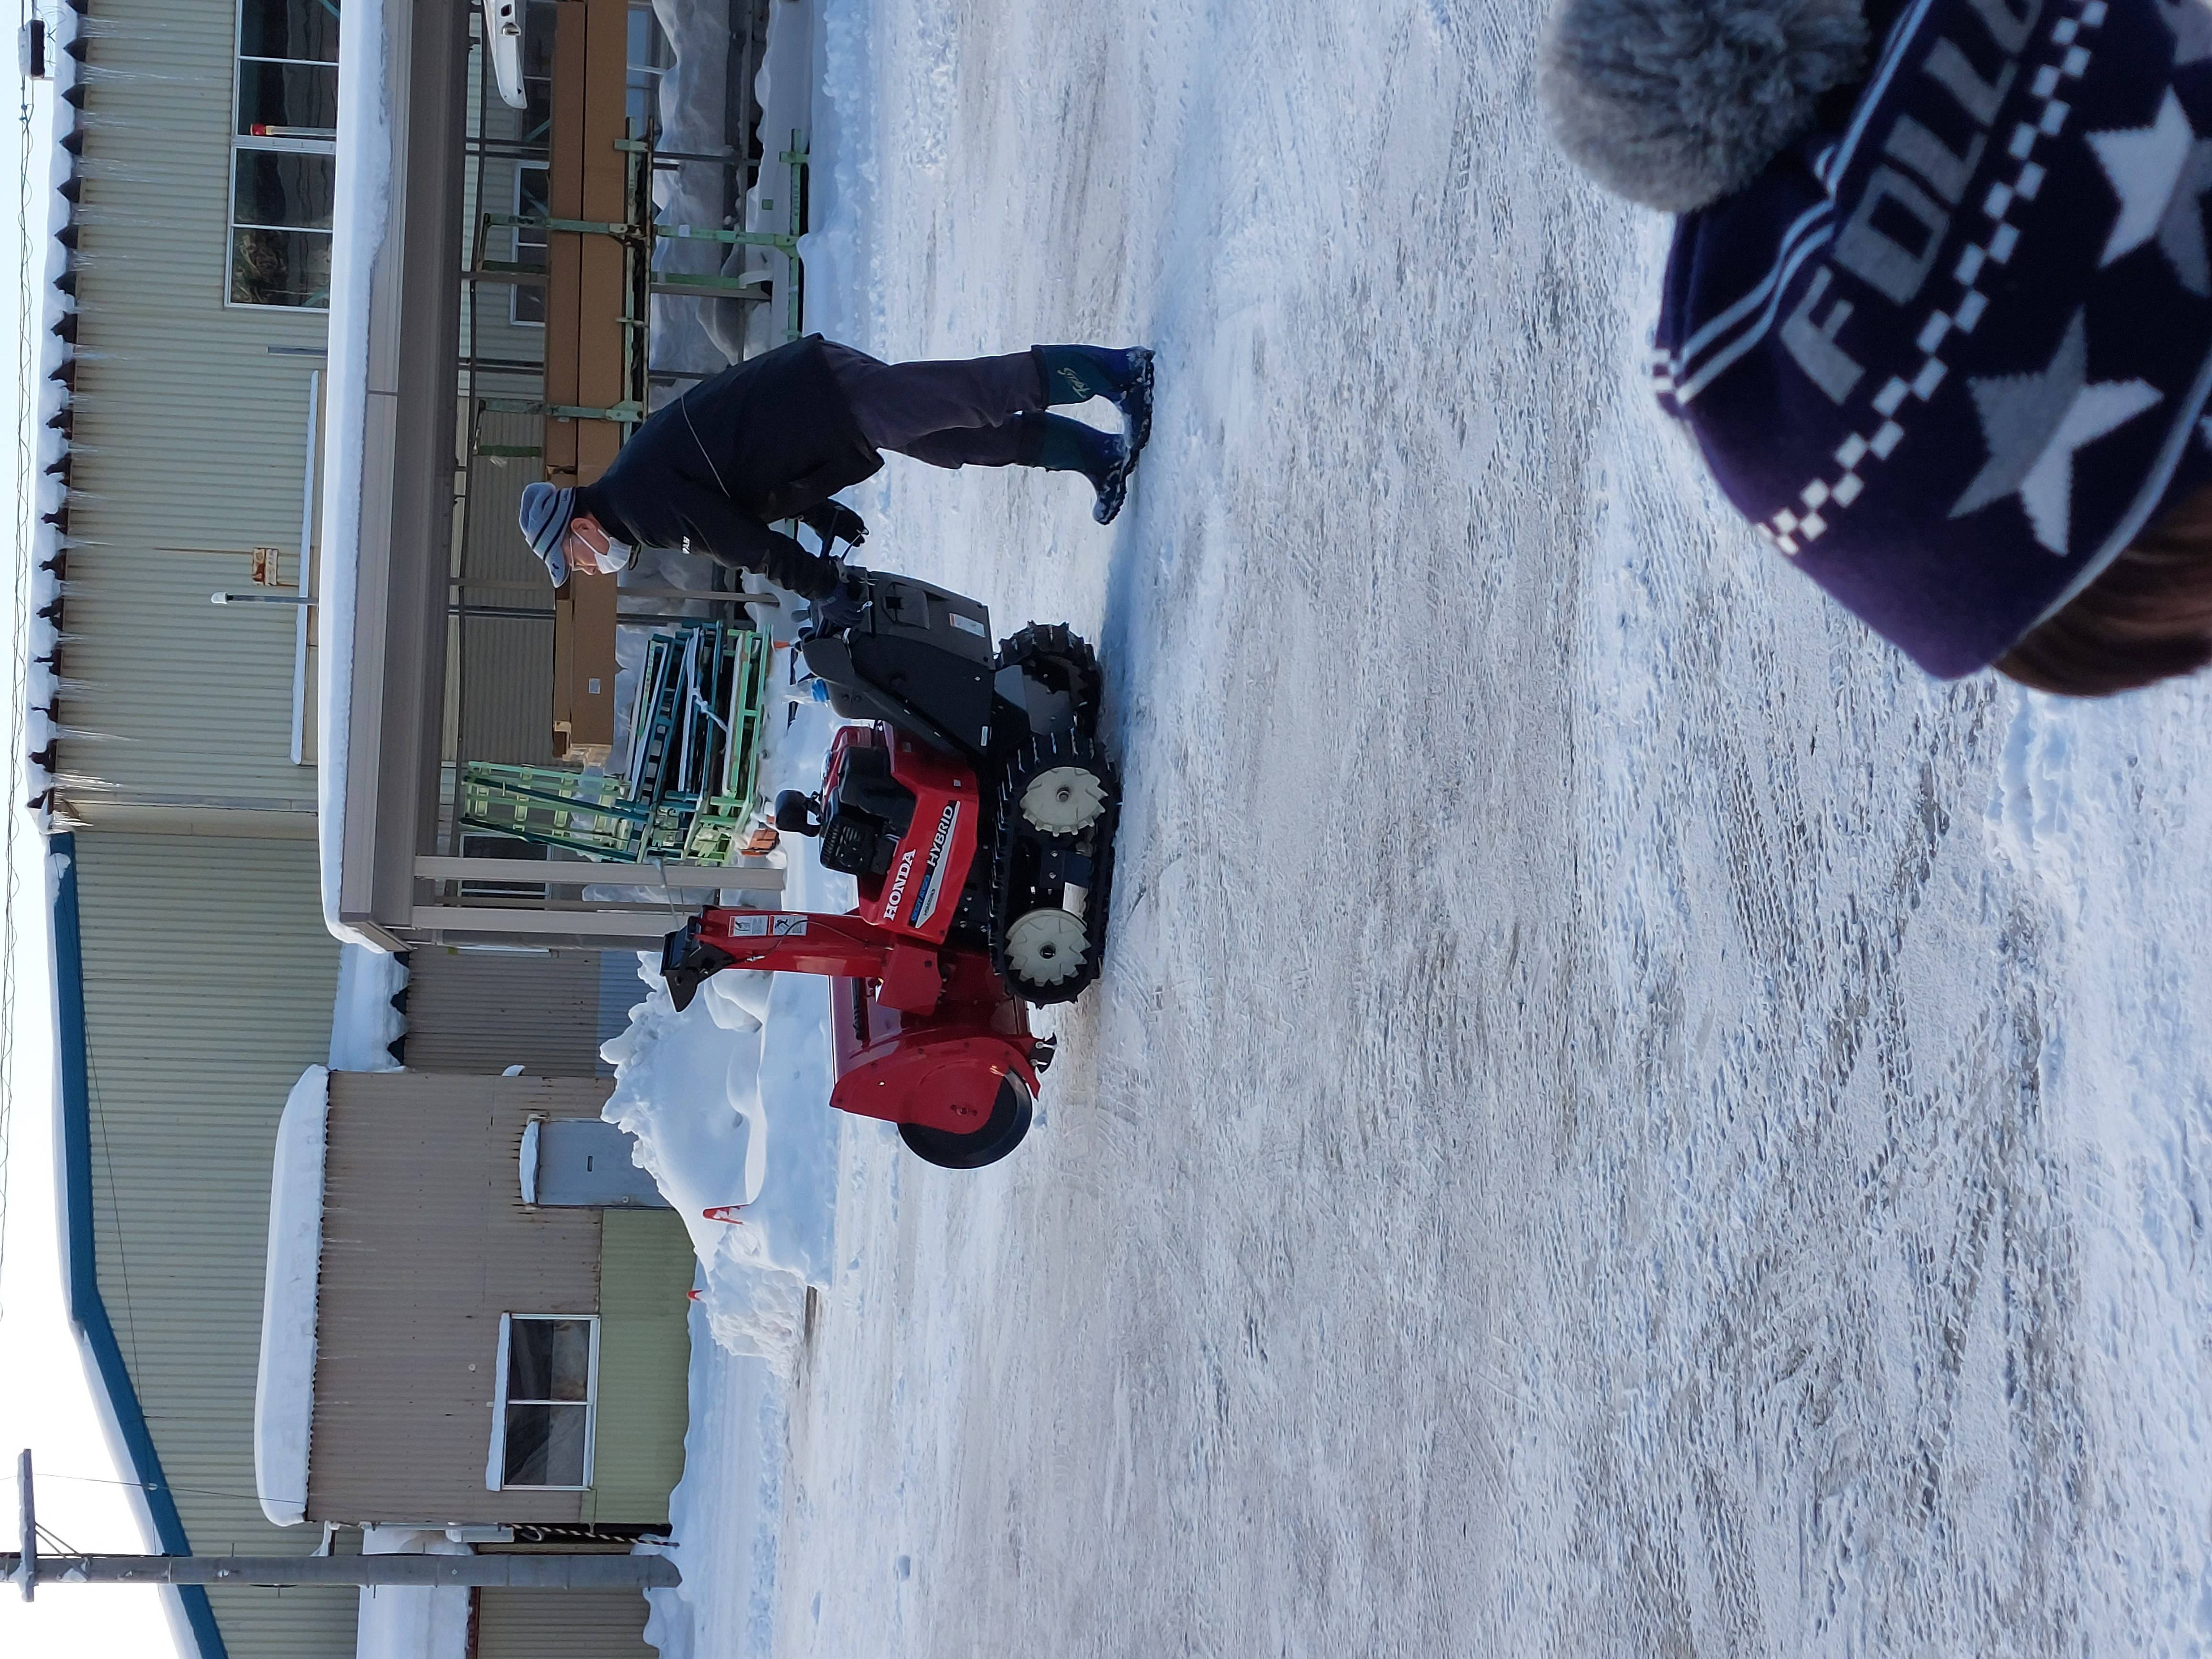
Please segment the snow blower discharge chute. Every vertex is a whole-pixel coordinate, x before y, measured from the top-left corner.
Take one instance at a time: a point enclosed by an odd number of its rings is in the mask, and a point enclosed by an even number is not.
[[[1024,1137],[1052,1044],[1030,1034],[1025,1006],[1071,1002],[1098,975],[1104,942],[1121,781],[1097,738],[1100,678],[1092,650],[1062,625],[1030,625],[993,651],[988,612],[980,603],[909,578],[851,569],[844,592],[813,608],[796,648],[839,715],[865,723],[838,730],[816,795],[787,790],[775,802],[778,829],[812,838],[822,865],[855,878],[860,906],[844,916],[710,908],[665,939],[662,971],[678,1008],[686,1007],[707,976],[733,966],[831,976],[836,1109],[896,1122],[908,1147],[929,1163],[975,1169],[1005,1157]]]

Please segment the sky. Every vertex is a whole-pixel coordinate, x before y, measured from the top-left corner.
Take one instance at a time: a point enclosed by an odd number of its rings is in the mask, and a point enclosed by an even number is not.
[[[104,1402],[93,1386],[83,1347],[68,1317],[63,1266],[48,875],[41,830],[27,809],[27,580],[34,558],[28,533],[40,509],[26,486],[40,481],[34,439],[40,434],[39,351],[46,327],[49,191],[46,166],[26,167],[26,157],[52,155],[54,85],[20,79],[16,118],[0,124],[0,175],[19,179],[18,211],[0,217],[0,248],[16,295],[7,333],[15,442],[0,477],[0,520],[12,527],[12,580],[0,585],[0,635],[9,641],[9,690],[6,697],[4,957],[0,966],[0,1549],[16,1547],[16,1453],[33,1449],[38,1517],[49,1539],[82,1551],[137,1553],[155,1547],[135,1492],[123,1480]],[[17,1659],[65,1655],[161,1656],[181,1651],[159,1589],[48,1586],[27,1606],[15,1586],[0,1587],[0,1651]],[[18,0],[17,33],[29,6]]]

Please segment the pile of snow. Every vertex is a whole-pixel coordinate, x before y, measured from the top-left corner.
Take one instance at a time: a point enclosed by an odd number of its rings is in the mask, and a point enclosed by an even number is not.
[[[465,1659],[471,1650],[469,1624],[470,1592],[466,1588],[416,1586],[365,1586],[361,1589],[356,1629],[356,1659]],[[371,1524],[363,1529],[362,1554],[408,1553],[470,1554],[471,1547],[448,1539],[441,1532]]]
[[[617,1084],[604,1115],[637,1138],[636,1158],[683,1218],[703,1268],[715,1340],[733,1352],[777,1353],[788,1348],[804,1290],[804,1274],[781,1247],[781,1229],[768,1223],[766,1203],[755,1209],[765,1170],[768,1133],[761,1117],[757,1084],[762,1030],[757,1018],[711,983],[685,1013],[677,1013],[664,988],[655,984],[633,1013],[630,1029],[603,1047],[603,1057],[616,1066]],[[734,1225],[706,1218],[708,1208],[746,1206],[744,1224]],[[652,979],[653,957],[640,953],[641,978]]]
[[[406,1030],[405,1019],[394,1000],[408,984],[408,969],[399,957],[349,941],[341,947],[340,969],[334,1007],[329,1065],[335,1071],[380,1072],[402,1069],[390,1049]]]
[[[649,988],[628,1030],[605,1045],[602,1055],[616,1067],[617,1085],[604,1115],[637,1138],[636,1158],[683,1218],[705,1273],[702,1298],[714,1338],[727,1351],[781,1359],[789,1354],[799,1335],[805,1285],[830,1282],[837,1133],[830,1119],[828,1003],[822,981],[731,970],[710,979],[689,1010],[678,1013],[659,977],[657,957],[641,953],[640,975]],[[736,1222],[708,1218],[706,1211],[742,1205]]]
[[[670,238],[655,245],[655,265],[670,272],[767,275],[773,285],[770,303],[681,295],[654,295],[652,301],[653,368],[712,370],[782,342],[790,275],[785,256],[761,247],[732,247],[708,240]],[[674,59],[659,79],[659,106],[664,151],[711,155],[746,141],[731,130],[731,103],[745,98],[726,81],[732,55],[730,7],[688,0],[654,0],[654,11]],[[790,168],[780,160],[795,131],[805,134],[809,127],[815,16],[811,4],[780,3],[770,8],[767,37],[750,92],[764,112],[757,131],[764,155],[758,181],[738,209],[747,229],[781,233],[791,225]],[[664,224],[711,228],[726,224],[728,179],[717,166],[696,163],[665,168],[654,178],[653,191],[658,216]]]
[[[673,58],[659,78],[658,103],[664,151],[714,155],[730,145],[732,136],[726,125],[727,75],[732,53],[730,5],[685,0],[655,0],[653,11]],[[712,372],[742,356],[744,306],[738,302],[686,295],[656,294],[651,296],[653,367]],[[652,189],[659,221],[666,224],[717,228],[726,222],[727,174],[719,165],[696,162],[663,167],[656,173]],[[653,248],[656,269],[696,274],[718,271],[729,248],[705,240],[663,239]]]
[[[310,1066],[292,1088],[281,1117],[273,1156],[263,1323],[253,1420],[256,1486],[263,1511],[272,1525],[290,1526],[305,1520],[316,1348],[316,1328],[328,1099],[328,1071]]]
[[[712,1655],[718,1659],[764,1659],[772,1650],[777,1553],[787,1442],[788,1381],[776,1366],[757,1357],[733,1358],[707,1340],[705,1310],[695,1308],[688,1383],[690,1405],[683,1478],[669,1497],[672,1545],[664,1549],[684,1576],[677,1588],[645,1591],[649,1610],[643,1637],[667,1659]]]
[[[660,1659],[695,1659],[698,1620],[693,1609],[683,1597],[681,1585],[666,1588],[647,1588],[642,1593],[647,1603],[647,1618],[641,1638],[657,1650]],[[682,1553],[676,1544],[647,1540],[635,1544],[631,1553],[659,1555],[678,1561],[680,1573]]]
[[[773,5],[761,64],[755,78],[754,95],[763,112],[757,133],[763,153],[758,176],[741,210],[747,229],[781,234],[791,228],[791,167],[781,160],[797,133],[811,156],[819,151],[812,134],[817,22],[813,4]],[[747,270],[767,271],[774,283],[772,303],[747,307],[745,349],[750,356],[781,344],[789,313],[786,300],[793,275],[786,257],[756,247],[736,249],[722,268],[727,273]],[[809,331],[820,331],[810,288],[803,325]],[[810,204],[818,198],[818,187],[809,179]]]
[[[659,976],[657,954],[640,953],[639,975],[647,992],[626,1030],[601,1049],[617,1079],[603,1115],[636,1138],[635,1158],[683,1218],[704,1273],[701,1299],[714,1342],[729,1352],[787,1362],[801,1332],[805,1286],[831,1282],[839,1122],[828,1102],[833,1080],[827,979],[730,969],[708,979],[688,1011],[677,1012]],[[785,726],[773,710],[763,769],[764,787],[816,787],[836,717],[823,706],[808,704]],[[855,902],[850,878],[823,872],[810,856],[792,859],[782,908],[845,912]],[[706,1211],[743,1205],[736,1222],[708,1218]]]

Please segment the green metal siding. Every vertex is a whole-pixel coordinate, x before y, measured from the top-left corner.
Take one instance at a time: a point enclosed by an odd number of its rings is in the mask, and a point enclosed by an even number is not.
[[[684,1225],[673,1211],[607,1209],[601,1213],[599,1405],[596,1421],[592,1489],[586,1496],[586,1518],[608,1524],[667,1522],[669,1494],[682,1474],[684,1436],[688,1416],[689,1299],[696,1266]]]
[[[301,1071],[327,1055],[338,950],[320,926],[313,843],[82,831],[75,839],[84,979],[93,1209],[100,1288],[188,1536],[197,1553],[305,1553],[319,1541],[314,1529],[269,1526],[255,1497],[252,1424],[258,1355],[272,1143],[283,1101]],[[213,1590],[210,1595],[232,1659],[313,1659],[351,1654],[356,1595],[351,1591]]]
[[[312,775],[289,760],[294,635],[289,607],[212,608],[210,591],[250,588],[251,549],[276,547],[288,586],[297,580],[309,379],[327,333],[323,313],[227,307],[224,299],[235,19],[234,0],[101,0],[94,15],[80,172],[77,358],[68,599],[62,672],[88,686],[65,701],[67,725],[127,741],[64,744],[62,769],[137,793],[282,797],[312,795]]]
[[[213,607],[208,595],[217,588],[250,592],[240,558],[216,555],[144,555],[109,547],[71,550],[64,671],[88,689],[66,696],[64,720],[97,738],[64,743],[62,770],[125,790],[126,799],[185,802],[216,799],[312,814],[315,791],[313,769],[289,763],[294,641],[292,607],[260,605]],[[100,790],[86,790],[88,816],[95,817]]]

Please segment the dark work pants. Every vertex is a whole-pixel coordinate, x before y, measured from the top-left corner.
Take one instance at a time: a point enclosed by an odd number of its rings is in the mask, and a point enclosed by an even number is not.
[[[1034,422],[1022,418],[1045,408],[1042,370],[1033,351],[968,360],[886,363],[846,346],[825,340],[823,347],[832,374],[848,400],[863,435],[878,449],[890,450],[942,467],[1018,465],[1033,458],[1037,440]]]

